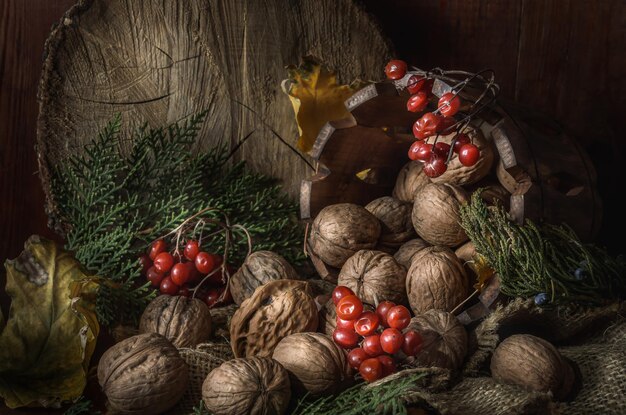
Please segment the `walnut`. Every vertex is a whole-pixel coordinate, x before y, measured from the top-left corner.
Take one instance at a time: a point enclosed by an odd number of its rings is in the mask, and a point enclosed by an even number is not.
[[[187,387],[188,379],[188,368],[185,362],[180,356],[177,349],[164,337],[155,333],[147,333],[134,336],[115,344],[104,353],[99,361],[97,373],[99,383],[108,400],[108,405],[112,412],[123,414],[129,414],[150,415],[164,412],[173,407],[183,395]]]
[[[419,238],[416,238],[404,243],[394,255],[394,259],[400,264],[404,266],[407,269],[409,269],[413,258],[418,252],[425,248],[431,245]]]
[[[363,301],[372,304],[377,304],[381,301],[386,300],[405,305],[407,301],[405,288],[406,282],[406,269],[395,261],[391,255],[379,251],[367,250],[361,250],[347,260],[340,272],[338,279],[338,284],[350,288]]]
[[[198,299],[188,298],[181,296],[160,295],[150,302],[140,318],[139,333],[157,333],[163,335],[177,348],[192,347],[209,339],[211,332],[211,314],[206,304]]]
[[[441,176],[431,179],[433,183],[448,183],[458,185],[467,185],[475,183],[481,180],[490,172],[495,160],[495,152],[492,143],[486,140],[481,131],[476,129],[470,129],[467,133],[480,151],[480,156],[476,164],[468,167],[463,165],[456,156],[452,158],[448,164],[447,169]],[[450,144],[457,133],[446,136],[439,137],[438,141],[441,141]]]
[[[202,387],[202,397],[205,405],[209,412],[215,415],[257,415],[282,414],[286,413],[291,395],[291,389],[288,372],[278,362],[270,358],[250,357],[252,358],[239,358],[227,361],[211,371],[204,381]]]
[[[396,249],[405,242],[415,236],[415,231],[412,224],[411,215],[412,205],[390,197],[381,197],[371,202],[364,207],[381,221],[381,232],[379,244],[385,247]]]
[[[333,394],[347,386],[350,380],[350,368],[347,361],[346,353],[336,344],[330,336],[318,333],[299,333],[283,338],[274,351],[273,358],[283,365],[290,374],[292,385],[301,392],[307,392],[314,396]]]
[[[295,270],[282,256],[270,251],[257,251],[248,256],[243,264],[236,273],[233,274],[230,279],[230,291],[234,301],[237,304],[241,304],[245,299],[250,297],[256,288],[270,281],[282,279],[299,279]]]
[[[245,300],[234,314],[231,320],[230,329],[230,340],[235,357],[268,357],[281,339],[293,333],[318,330],[318,310],[308,283],[294,280],[275,280],[257,288],[251,297]]]
[[[511,194],[502,186],[498,184],[488,185],[476,190],[476,191],[481,190],[480,197],[490,206],[498,204],[506,210],[508,210],[510,206],[510,202]]]
[[[326,302],[320,310],[319,315],[319,326],[318,331],[327,335],[332,336],[337,324],[336,319],[337,318],[335,305],[332,298]]]
[[[425,186],[417,193],[413,207],[412,216],[413,225],[418,235],[426,241],[434,245],[441,245],[449,247],[454,247],[460,245],[468,239],[460,223],[460,204],[468,202],[467,194],[463,189],[455,185],[438,183],[432,183]]]
[[[414,359],[420,365],[430,367],[440,367],[455,370],[460,368],[465,358],[468,348],[468,339],[466,330],[453,314],[439,310],[430,310],[413,318],[406,330],[414,330],[419,332],[423,339],[423,348]]]
[[[406,289],[410,306],[416,315],[432,309],[451,311],[467,297],[469,288],[468,280],[461,262],[449,248],[436,246],[423,249],[415,255],[407,274]]]
[[[490,367],[493,378],[501,382],[521,386],[527,389],[542,392],[552,392],[556,399],[562,400],[568,395],[574,382],[573,370],[568,362],[564,359],[553,345],[541,338],[525,334],[520,334],[507,337],[496,349],[492,357]]]
[[[455,250],[455,255],[464,263],[473,260],[476,254],[476,250],[475,245],[472,241],[468,241]]]
[[[397,199],[406,202],[413,203],[416,194],[422,187],[431,182],[430,178],[423,173],[423,164],[414,161],[410,161],[403,167],[398,176],[393,191],[392,196]]]
[[[377,218],[364,208],[355,204],[343,203],[328,206],[321,210],[312,224],[309,242],[311,250],[323,261],[332,266],[340,268],[350,256],[362,249],[370,249],[375,247],[381,232],[381,225]]]

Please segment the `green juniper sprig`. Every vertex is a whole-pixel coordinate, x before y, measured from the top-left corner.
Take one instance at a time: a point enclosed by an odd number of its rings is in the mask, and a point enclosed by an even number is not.
[[[513,222],[501,206],[488,207],[481,198],[479,189],[472,196],[470,204],[461,207],[461,223],[467,234],[476,247],[476,252],[486,259],[487,263],[498,273],[503,294],[515,297],[529,297],[542,293],[546,293],[551,302],[574,302],[596,304],[612,299],[626,299],[626,262],[621,258],[613,258],[604,250],[594,245],[582,243],[570,227],[564,225],[558,226],[547,224],[538,226],[528,219],[523,225]]]

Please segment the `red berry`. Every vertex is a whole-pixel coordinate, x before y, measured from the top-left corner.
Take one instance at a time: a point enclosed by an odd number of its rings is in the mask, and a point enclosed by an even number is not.
[[[359,340],[359,336],[353,330],[338,328],[336,328],[333,333],[333,338],[336,344],[342,347],[342,348],[349,349],[353,348],[357,346]]]
[[[451,146],[448,144],[444,142],[438,142],[434,145],[433,152],[433,153],[438,155],[447,159],[448,156],[450,151]]]
[[[406,307],[401,305],[396,306],[391,308],[387,315],[387,321],[390,327],[395,328],[401,330],[405,328],[409,325],[411,318],[410,312]]]
[[[423,141],[419,141],[419,140],[414,142],[411,146],[408,151],[408,158],[411,160],[417,160],[418,154],[419,154],[419,150],[423,143]]]
[[[354,328],[357,333],[362,336],[368,336],[375,333],[380,324],[380,320],[377,314],[368,310],[367,312],[363,312],[354,324]]]
[[[383,352],[380,341],[380,337],[377,333],[364,338],[361,346],[366,353],[370,356],[375,357],[383,354]]]
[[[165,273],[160,272],[156,270],[157,269],[153,266],[147,270],[146,275],[146,279],[151,282],[152,286],[157,287],[159,287],[165,275]]]
[[[460,103],[460,98],[451,92],[447,93],[443,94],[438,103],[438,107],[441,114],[445,116],[451,116],[455,115],[458,111],[460,107],[461,101]]]
[[[185,246],[184,251],[184,255],[189,261],[193,261],[197,255],[200,251],[199,245],[198,241],[193,240],[189,240]]]
[[[469,143],[471,144],[466,144],[461,147],[459,151],[458,157],[460,162],[465,166],[472,166],[476,164],[480,156],[480,151],[476,145]]]
[[[196,268],[200,273],[205,275],[209,273],[214,270],[217,265],[215,256],[203,251],[197,254],[194,260]]]
[[[192,294],[190,289],[188,285],[186,284],[179,288],[179,290],[178,294],[181,296],[188,297],[188,299],[191,295]]]
[[[161,252],[155,257],[154,262],[154,266],[157,271],[165,273],[171,269],[174,264],[174,260],[172,255],[168,252]]]
[[[424,139],[429,137],[435,134],[440,121],[440,117],[431,112],[426,112],[428,113],[423,114],[421,118],[416,121],[413,126],[413,132],[414,136],[418,139]]]
[[[424,161],[428,161],[432,155],[433,147],[433,145],[428,143],[423,143],[418,150],[418,151],[416,156],[417,160]]]
[[[188,269],[189,273],[189,277],[188,282],[191,283],[199,282],[201,275],[197,269],[196,270],[195,264],[192,260],[191,262],[187,262],[183,263]]]
[[[181,286],[190,280],[190,276],[189,267],[183,263],[176,263],[172,268],[170,274],[171,279],[176,285]]]
[[[152,261],[148,255],[147,254],[143,254],[139,256],[138,260],[140,264],[141,268],[141,274],[142,276],[146,276],[149,268],[153,266]]]
[[[417,332],[413,330],[408,330],[404,335],[402,347],[402,351],[408,356],[413,356],[417,355],[420,351],[422,347],[422,336]]]
[[[441,176],[447,169],[446,161],[446,157],[443,157],[437,154],[432,154],[428,161],[424,163],[423,170],[427,177],[433,178]]]
[[[149,259],[154,260],[159,253],[164,252],[166,251],[167,247],[166,243],[162,240],[161,239],[156,241],[151,245],[149,252]]]
[[[454,152],[458,154],[460,150],[463,145],[471,143],[471,141],[468,135],[464,133],[460,133],[455,137],[454,146]]]
[[[383,368],[381,362],[376,358],[371,358],[364,361],[359,368],[359,372],[365,381],[372,382],[377,380],[383,377]]]
[[[455,124],[458,122],[453,117],[449,117],[445,116],[440,118],[442,119],[441,120],[437,127],[437,132],[438,132],[443,135],[447,135],[453,132],[454,130]]]
[[[380,338],[380,342],[382,350],[387,353],[392,354],[398,352],[401,348],[404,340],[404,336],[402,334],[398,329],[394,328],[387,328],[381,333]]]
[[[349,295],[342,298],[338,303],[336,307],[336,312],[337,316],[345,320],[353,320],[357,318],[363,311],[363,305],[360,299],[354,295]]]
[[[170,276],[165,276],[162,280],[160,284],[160,292],[163,294],[171,295],[175,295],[179,292],[179,287],[171,280]]]
[[[361,348],[355,348],[349,352],[347,358],[349,363],[351,367],[355,369],[359,369],[364,360],[365,361],[371,357]]]
[[[382,377],[385,377],[397,371],[397,369],[393,358],[387,355],[381,355],[376,358],[380,361],[383,369],[383,373]]]
[[[376,312],[379,317],[381,323],[384,327],[388,327],[387,320],[387,316],[389,309],[390,309],[396,305],[396,304],[390,301],[383,301],[381,302],[380,302],[376,310]]]
[[[387,63],[385,69],[385,73],[388,79],[395,80],[400,79],[405,76],[407,69],[407,65],[404,61],[400,60],[392,60]]]
[[[218,301],[222,293],[223,292],[216,288],[211,288],[206,295],[205,300],[206,304],[211,308],[218,304]]]
[[[336,328],[348,329],[354,331],[355,329],[355,324],[356,320],[345,320],[338,317],[336,319]]]
[[[411,112],[420,112],[424,110],[428,104],[428,97],[426,93],[422,91],[420,91],[415,94],[411,96],[407,102],[407,110]]]
[[[415,94],[422,89],[425,84],[425,79],[423,76],[417,75],[411,75],[408,80],[407,83],[407,90],[411,95]]]
[[[349,295],[355,295],[353,291],[349,288],[345,286],[339,286],[335,287],[332,293],[332,299],[334,304],[337,305],[341,299]]]
[[[435,79],[433,78],[429,78],[428,80],[427,78],[421,90],[425,92],[426,92],[429,97],[433,95],[432,91],[432,87],[433,89]]]

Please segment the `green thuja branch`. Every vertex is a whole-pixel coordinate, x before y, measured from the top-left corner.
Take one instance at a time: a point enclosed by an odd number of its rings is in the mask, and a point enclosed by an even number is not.
[[[303,233],[296,219],[297,206],[284,195],[274,179],[248,171],[243,163],[228,166],[228,148],[220,144],[204,153],[198,153],[194,148],[197,134],[207,113],[203,112],[164,128],[151,129],[145,124],[132,135],[130,151],[122,152],[120,136],[121,120],[119,115],[113,118],[81,155],[74,155],[53,171],[52,188],[57,207],[56,218],[65,224],[67,247],[86,268],[102,279],[96,308],[100,322],[107,325],[113,322],[131,321],[136,319],[154,293],[139,275],[140,270],[137,258],[152,241],[168,233],[194,214],[208,207],[218,209],[209,213],[221,221],[223,214],[247,229],[252,236],[255,250],[273,249],[297,265],[303,258],[300,247]],[[234,236],[229,257],[237,266],[247,253],[246,237],[242,234]],[[217,234],[203,240],[203,249],[220,253],[224,245],[224,234]]]
[[[551,302],[567,302],[600,303],[607,299],[626,299],[626,262],[620,258],[613,258],[604,250],[594,245],[582,243],[570,227],[545,224],[539,227],[530,220],[522,226],[510,220],[506,212],[500,206],[488,207],[480,197],[480,190],[473,194],[470,205],[461,206],[461,216],[463,228],[476,246],[476,250],[499,275],[502,293],[517,297],[527,297],[546,292]]]

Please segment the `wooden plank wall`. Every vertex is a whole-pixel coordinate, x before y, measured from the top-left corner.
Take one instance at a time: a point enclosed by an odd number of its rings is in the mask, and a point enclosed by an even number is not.
[[[624,188],[624,136],[620,125],[626,102],[626,3],[622,0],[600,0],[592,2],[584,0],[363,0],[365,8],[379,19],[381,27],[395,45],[399,56],[420,67],[460,68],[478,70],[487,67],[495,69],[505,97],[512,98],[552,115],[574,133],[591,154],[599,173],[600,189],[605,201],[605,222],[600,239],[615,250],[624,251],[623,234],[625,218],[617,197]],[[34,150],[37,110],[36,95],[43,45],[51,26],[73,4],[74,0],[0,0],[0,261],[17,255],[29,234],[36,233],[48,235],[41,191],[37,176]],[[4,285],[0,274],[0,287]]]

